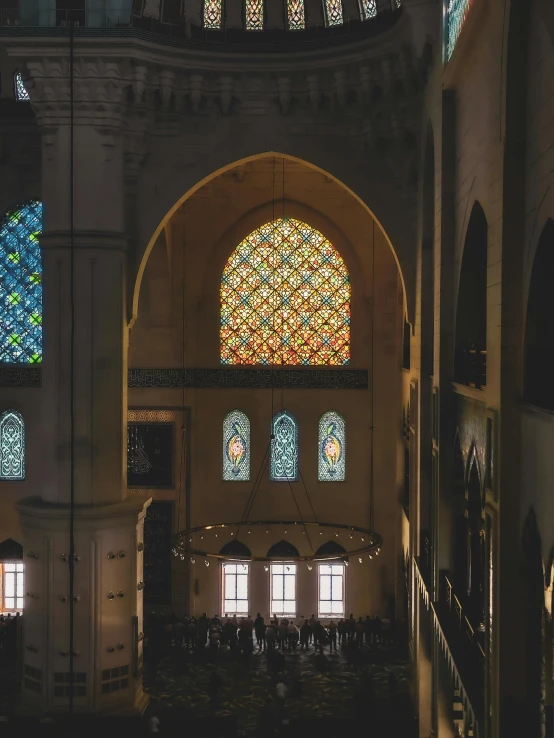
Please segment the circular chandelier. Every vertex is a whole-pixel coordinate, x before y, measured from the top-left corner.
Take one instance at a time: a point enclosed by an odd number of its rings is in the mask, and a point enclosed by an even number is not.
[[[218,561],[255,562],[266,562],[289,563],[306,563],[309,570],[314,562],[319,563],[338,561],[348,566],[352,558],[361,564],[379,555],[383,542],[382,536],[370,528],[353,525],[319,521],[317,517],[301,473],[303,488],[313,515],[313,520],[304,520],[291,484],[292,479],[287,481],[299,517],[291,520],[275,519],[251,519],[251,511],[261,484],[262,476],[275,439],[275,427],[271,433],[268,447],[239,522],[220,522],[188,528],[177,533],[173,540],[172,553],[183,561],[188,557],[193,565],[199,556],[208,567],[211,559]],[[370,456],[371,470],[369,493],[369,525],[374,526],[373,492],[374,488],[374,370],[374,308],[371,314],[372,329],[370,382],[371,398]],[[372,288],[375,295],[375,222],[373,221],[372,256]],[[285,163],[283,158],[282,167],[282,209],[284,218],[285,188]],[[272,378],[271,395],[271,410],[273,418],[274,402],[274,387]],[[276,162],[274,161],[272,190],[275,194],[275,178]],[[267,549],[268,542],[275,537],[276,541]],[[241,531],[250,545],[241,540]],[[275,215],[275,197],[272,209]],[[185,306],[183,298],[183,325]],[[327,535],[324,541],[318,537]],[[251,547],[256,549],[257,553],[252,553]],[[276,367],[272,360],[271,368]]]
[[[173,554],[184,560],[188,555],[194,564],[196,556],[216,560],[263,562],[321,562],[342,561],[348,565],[350,558],[357,557],[360,563],[379,555],[383,540],[379,534],[367,528],[328,522],[307,521],[301,520],[253,520],[229,523],[218,523],[191,528],[178,533],[174,539]],[[254,530],[259,542],[261,529],[266,534],[282,528],[284,537],[270,547],[265,555],[252,554],[250,547],[238,538],[242,528],[249,537]],[[330,531],[331,538],[314,550],[309,533],[323,535]],[[308,547],[312,549],[312,553],[302,553],[290,539],[299,538],[304,536]],[[230,540],[221,545],[228,534]]]

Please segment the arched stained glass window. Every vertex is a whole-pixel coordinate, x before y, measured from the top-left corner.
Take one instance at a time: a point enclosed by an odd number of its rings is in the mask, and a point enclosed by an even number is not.
[[[229,364],[346,365],[350,358],[350,284],[348,271],[339,253],[323,235],[304,222],[288,218],[282,218],[268,223],[254,231],[238,245],[226,264],[221,281],[221,363]]]
[[[29,101],[30,97],[24,84],[21,72],[17,71],[14,74],[14,93],[16,101]]]
[[[40,363],[42,359],[42,269],[39,237],[42,227],[42,204],[37,201],[32,201],[23,206],[8,212],[0,222],[0,362],[13,363]]]
[[[298,427],[295,418],[285,410],[274,416],[272,423],[271,456],[270,463],[270,480],[275,481],[296,481],[298,477]]]
[[[319,423],[318,444],[318,481],[344,481],[346,468],[345,457],[346,446],[345,441],[345,425],[344,418],[333,410],[322,415]]]
[[[360,0],[361,12],[363,20],[367,20],[376,16],[377,14],[377,0]]]
[[[246,30],[263,30],[264,26],[264,0],[245,0],[245,24]]]
[[[225,417],[223,423],[223,481],[248,481],[250,477],[250,423],[248,417],[240,411],[234,410]]]
[[[203,19],[204,27],[208,29],[214,29],[219,30],[222,25],[222,4],[223,0],[204,0],[203,9]]]
[[[343,25],[343,15],[342,0],[323,0],[324,4],[326,22],[328,26]]]
[[[301,30],[305,28],[305,17],[304,0],[287,0],[287,21],[289,30]]]
[[[20,413],[14,410],[10,410],[4,412],[0,417],[0,480],[25,480],[25,428],[23,419]]]

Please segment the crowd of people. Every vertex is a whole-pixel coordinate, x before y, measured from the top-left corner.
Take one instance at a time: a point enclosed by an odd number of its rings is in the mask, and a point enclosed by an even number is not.
[[[217,614],[210,619],[205,612],[198,618],[173,614],[163,621],[152,614],[145,622],[145,633],[150,646],[157,649],[163,644],[191,650],[196,650],[207,647],[217,653],[222,647],[234,654],[240,653],[249,658],[256,649],[261,652],[284,651],[307,651],[312,648],[322,654],[325,647],[331,652],[341,649],[362,649],[364,645],[370,647],[390,644],[398,641],[397,624],[394,619],[367,616],[355,618],[353,614],[346,618],[323,620],[317,619],[313,613],[309,618],[302,615],[299,619],[273,616],[267,623],[259,612],[255,619],[249,615],[242,617],[225,615],[222,619]]]

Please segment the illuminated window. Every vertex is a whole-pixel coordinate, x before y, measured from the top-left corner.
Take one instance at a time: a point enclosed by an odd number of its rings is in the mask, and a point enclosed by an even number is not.
[[[23,609],[24,603],[24,564],[20,563],[4,563],[2,566],[2,602],[4,610],[19,610]]]
[[[25,430],[23,418],[18,412],[11,410],[3,413],[0,417],[0,480],[9,481],[25,479]]]
[[[223,481],[248,481],[250,477],[250,423],[246,415],[236,410],[229,413],[223,421]]]
[[[364,21],[377,15],[377,0],[361,0],[360,4],[361,8],[361,14]]]
[[[14,74],[14,89],[15,99],[18,101],[29,101],[30,97],[24,84],[21,73],[17,70]]]
[[[220,29],[222,25],[222,0],[204,0],[203,11],[203,19],[204,27],[208,29]]]
[[[289,30],[301,30],[305,28],[305,17],[304,0],[287,0],[287,10],[288,26]]]
[[[222,276],[220,292],[221,305],[220,350],[222,364],[346,365],[350,358],[350,284],[348,271],[339,253],[321,233],[305,223],[294,219],[283,218],[268,223],[254,231],[237,246],[227,262]]]
[[[275,415],[272,422],[271,454],[270,465],[270,480],[275,481],[296,481],[298,477],[298,428],[296,420],[288,412],[284,411]]]
[[[446,6],[446,38],[445,42],[446,50],[446,55],[447,61],[451,57],[458,39],[471,7],[473,4],[473,0],[448,0]]]
[[[264,0],[245,0],[245,25],[247,30],[263,30],[264,24]]]
[[[37,201],[31,201],[24,206],[7,212],[0,222],[0,362],[13,363],[39,363],[42,359],[42,269],[39,239],[42,227],[42,204]]]
[[[342,0],[324,0],[324,4],[326,24],[330,26],[342,25],[343,21],[343,15]]]
[[[223,587],[222,610],[224,615],[228,615],[247,616],[249,613],[248,586],[249,564],[245,563],[224,563],[222,567]]]
[[[343,417],[335,412],[328,412],[322,416],[319,423],[318,446],[318,481],[345,481],[345,425]]]
[[[331,563],[331,564],[319,564],[319,604],[318,611],[319,617],[327,618],[328,617],[340,618],[345,616],[345,604],[344,599],[345,585],[345,566],[342,564]]]
[[[296,617],[296,564],[271,564],[271,600],[270,615],[280,617]]]

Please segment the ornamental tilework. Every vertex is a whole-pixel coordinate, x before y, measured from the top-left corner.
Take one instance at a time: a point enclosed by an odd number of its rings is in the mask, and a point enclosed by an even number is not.
[[[17,411],[10,410],[4,412],[0,418],[0,480],[25,480],[25,430],[23,418]]]
[[[271,454],[270,467],[270,480],[275,481],[296,481],[298,477],[298,426],[294,417],[284,410],[274,416],[272,423]]]
[[[248,481],[250,477],[250,423],[246,415],[240,411],[236,410],[229,413],[223,421],[223,481]]]
[[[39,239],[42,227],[42,204],[37,201],[31,201],[22,207],[7,212],[0,223],[0,363],[28,363],[35,364],[42,362],[42,269]]]
[[[346,468],[345,457],[346,446],[345,441],[345,423],[343,417],[335,412],[327,412],[321,418],[319,423],[318,444],[318,481],[344,481]]]
[[[361,6],[363,21],[374,17],[377,15],[377,0],[361,0]]]
[[[347,269],[339,253],[320,232],[295,219],[281,218],[266,224],[253,232],[239,244],[227,262],[221,281],[221,363],[227,364],[344,365],[350,360],[350,282]]]

